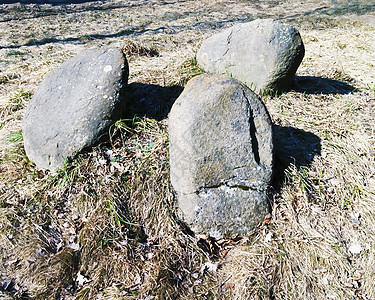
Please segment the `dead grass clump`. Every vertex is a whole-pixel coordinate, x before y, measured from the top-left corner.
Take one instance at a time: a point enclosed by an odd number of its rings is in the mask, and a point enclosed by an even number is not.
[[[2,143],[0,145],[0,171],[1,169],[0,177],[2,184],[5,188],[4,198],[13,203],[12,195],[21,192],[17,190],[15,190],[16,182],[23,183],[29,182],[29,176],[26,175],[30,173],[31,163],[27,158],[23,145],[23,138],[21,130],[15,130],[17,131],[12,131],[2,139]],[[28,187],[19,186],[21,190]]]
[[[19,74],[13,73],[9,73],[11,74],[5,74],[0,76],[0,84],[5,84],[11,81],[20,77]]]
[[[151,46],[148,46],[136,41],[130,40],[126,40],[122,48],[123,52],[125,53],[127,57],[131,58],[133,57],[142,56],[151,57],[158,56],[159,54],[156,48]]]
[[[198,64],[195,57],[194,58],[188,59],[184,62],[178,67],[179,81],[175,83],[179,85],[185,86],[189,80],[195,76],[199,75],[204,73],[204,71]]]
[[[9,121],[22,118],[22,115],[20,115],[19,111],[25,108],[32,96],[32,93],[26,91],[20,90],[18,90],[5,101],[0,105],[0,129],[6,125]]]
[[[1,240],[0,247],[3,253],[3,265],[0,271],[3,279],[11,279],[20,287],[14,291],[13,296],[26,293],[30,296],[37,291],[37,295],[52,295],[56,293],[59,288],[72,283],[72,274],[71,269],[73,265],[72,260],[73,255],[67,248],[60,251],[61,247],[61,237],[59,233],[54,231],[48,223],[49,216],[40,217],[38,209],[31,209],[27,217],[26,212],[14,207],[15,213],[12,221],[13,233],[9,230],[2,231],[9,243],[5,244],[5,239]],[[36,217],[32,217],[33,213],[37,213]]]

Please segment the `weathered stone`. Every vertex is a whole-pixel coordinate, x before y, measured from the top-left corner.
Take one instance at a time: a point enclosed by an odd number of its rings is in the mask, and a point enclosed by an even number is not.
[[[78,56],[73,57],[54,70],[48,73],[37,89],[27,108],[23,121],[23,130],[24,144],[27,156],[40,168],[54,170],[62,165],[64,160],[74,154],[103,140],[108,134],[108,127],[121,116],[122,96],[128,77],[128,67],[126,59],[121,50],[117,48],[90,50]]]
[[[225,30],[209,38],[203,42],[197,54],[197,61],[207,72],[227,74],[243,82],[249,87],[255,91],[281,91],[289,89],[292,84],[294,76],[304,56],[304,46],[299,33],[295,28],[277,21],[269,19],[258,19],[249,23],[239,24]]]
[[[258,96],[247,87],[238,81],[224,75],[205,75],[194,77],[186,86],[183,92],[173,105],[169,117],[170,159],[171,182],[177,194],[178,204],[183,214],[183,218],[195,232],[206,233],[216,237],[225,235],[242,234],[248,233],[262,220],[268,211],[268,203],[266,195],[266,191],[272,175],[272,125],[268,112]]]

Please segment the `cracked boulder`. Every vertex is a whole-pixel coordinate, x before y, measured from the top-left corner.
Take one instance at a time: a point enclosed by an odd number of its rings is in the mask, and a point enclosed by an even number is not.
[[[25,148],[28,158],[35,163],[37,167],[53,171],[62,166],[65,160],[84,149],[92,146],[106,139],[108,135],[108,128],[115,120],[121,117],[123,102],[123,93],[128,77],[128,65],[125,57],[120,48],[105,48],[98,50],[89,50],[68,60],[59,67],[47,74],[37,89],[26,110],[23,121],[22,128]]]
[[[225,30],[209,38],[203,42],[197,54],[197,62],[206,72],[226,74],[243,82],[249,87],[257,92],[274,91],[282,91],[290,89],[296,72],[304,56],[304,46],[299,32],[294,28],[288,25],[275,20],[267,19],[258,19],[249,23],[239,24]]]
[[[204,233],[217,238],[224,236],[244,235],[250,232],[262,221],[269,210],[266,192],[272,176],[273,151],[272,134],[272,123],[266,108],[258,96],[243,84],[232,78],[222,75],[209,75],[205,74],[196,77],[189,81],[184,90],[172,107],[169,118],[170,160],[171,182],[177,194],[178,205],[182,213],[183,220],[197,233]]]

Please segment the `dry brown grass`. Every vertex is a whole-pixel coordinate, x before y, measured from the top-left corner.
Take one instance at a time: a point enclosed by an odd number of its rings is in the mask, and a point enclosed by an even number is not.
[[[12,188],[4,187],[2,197],[5,202],[1,227],[3,235],[2,250],[4,265],[1,271],[2,276],[14,278],[21,287],[26,287],[31,296],[69,295],[78,291],[77,296],[84,299],[94,298],[99,294],[114,293],[118,296],[151,294],[170,299],[185,294],[192,271],[197,274],[206,256],[194,242],[194,238],[185,233],[174,216],[175,208],[168,175],[168,141],[164,124],[150,120],[140,120],[134,129],[130,129],[123,123],[118,123],[114,128],[112,144],[96,148],[90,153],[79,156],[73,163],[53,176],[40,171],[36,174],[29,174],[15,183]],[[79,276],[84,276],[83,287],[79,285]],[[25,188],[21,194],[18,188]],[[28,184],[21,181],[29,180]]]
[[[116,1],[64,6],[0,5],[0,218],[0,298],[121,299],[359,299],[375,299],[375,145],[375,131],[374,1],[293,1],[176,1]],[[50,174],[36,169],[25,156],[20,126],[25,107],[44,75],[69,57],[88,48],[115,45],[123,47],[129,58],[131,86],[151,91],[150,103],[162,105],[150,113],[154,117],[164,115],[180,86],[184,86],[191,77],[202,72],[195,64],[195,54],[202,40],[222,28],[261,17],[280,18],[297,26],[305,43],[306,53],[293,91],[280,95],[262,97],[275,123],[275,176],[270,192],[272,214],[250,237],[216,241],[203,236],[193,237],[178,219],[169,177],[167,128],[164,121],[141,119],[119,122],[112,128],[111,141],[77,157],[56,174]]]

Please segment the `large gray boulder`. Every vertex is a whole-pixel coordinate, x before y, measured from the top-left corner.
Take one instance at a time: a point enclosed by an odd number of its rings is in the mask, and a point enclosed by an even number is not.
[[[121,111],[124,89],[127,83],[128,73],[128,65],[125,57],[120,48],[109,48],[98,50],[90,50],[70,59],[54,70],[48,73],[37,89],[26,110],[23,121],[23,133],[25,150],[29,159],[35,163],[37,167],[54,171],[63,164],[64,160],[72,155],[105,139],[108,134],[108,127],[121,116]]]
[[[169,117],[170,159],[171,182],[177,194],[178,204],[182,212],[183,219],[196,233],[206,233],[212,236],[217,237],[249,233],[265,216],[269,210],[266,191],[272,175],[273,150],[272,135],[272,124],[268,112],[258,96],[247,87],[238,81],[223,75],[209,75],[205,74],[196,77],[189,81],[183,92],[173,105]]]
[[[241,81],[256,92],[273,91],[281,91],[289,89],[292,84],[295,73],[304,56],[304,46],[300,34],[295,28],[277,21],[269,19],[258,19],[249,23],[239,24],[225,30],[209,38],[203,42],[197,54],[197,62],[204,70],[214,73],[224,73]]]

